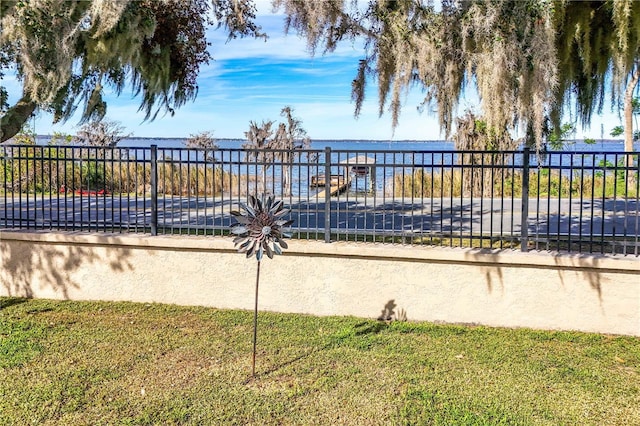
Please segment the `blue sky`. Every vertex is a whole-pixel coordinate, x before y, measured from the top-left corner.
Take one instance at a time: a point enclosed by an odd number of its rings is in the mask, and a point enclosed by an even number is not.
[[[184,137],[203,131],[212,131],[217,138],[243,138],[250,121],[280,120],[279,111],[286,105],[291,106],[312,139],[427,140],[443,139],[435,116],[427,112],[419,113],[417,107],[422,99],[422,91],[417,87],[407,93],[398,127],[392,132],[390,115],[387,111],[378,118],[377,87],[371,82],[359,119],[353,117],[354,106],[351,100],[351,83],[356,73],[358,61],[362,56],[362,47],[345,42],[332,54],[311,56],[306,49],[306,42],[293,33],[285,37],[283,30],[283,16],[271,14],[268,2],[260,0],[258,21],[269,36],[268,40],[238,39],[226,43],[226,36],[223,30],[209,30],[209,39],[214,60],[201,69],[198,82],[200,89],[197,99],[177,110],[173,117],[160,113],[154,122],[143,122],[143,114],[138,112],[139,101],[126,90],[118,97],[107,94],[108,107],[107,118],[118,122],[136,137]],[[73,117],[63,124],[53,126],[49,115],[42,113],[35,119],[35,129],[38,134],[50,134],[55,131],[73,134],[77,131],[78,119]],[[591,129],[584,134],[596,138],[600,137],[600,123],[604,122],[605,138],[613,126],[620,122],[616,115],[608,113],[603,117],[594,116]],[[471,95],[468,100],[460,99],[460,111],[477,106],[477,98]],[[16,98],[19,93],[19,85],[7,80],[7,85]],[[575,137],[582,137],[584,133],[579,130]]]

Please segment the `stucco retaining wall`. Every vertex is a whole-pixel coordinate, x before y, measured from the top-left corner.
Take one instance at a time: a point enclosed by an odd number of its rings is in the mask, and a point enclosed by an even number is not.
[[[407,319],[546,329],[577,330],[640,336],[640,259],[636,257],[504,252],[498,253],[474,250],[345,243],[330,243],[293,240],[283,256],[261,262],[260,309],[321,315],[351,315],[376,319],[387,306],[393,306],[396,314],[406,314]],[[35,232],[1,232],[0,237],[0,295],[59,299],[155,302],[237,309],[253,309],[256,262],[236,253],[229,238],[118,235]]]

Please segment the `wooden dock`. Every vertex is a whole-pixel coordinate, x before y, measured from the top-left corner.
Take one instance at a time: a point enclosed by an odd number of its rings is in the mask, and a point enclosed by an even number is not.
[[[326,183],[326,176],[324,175],[313,175],[315,176],[311,176],[310,185],[310,187],[324,187]],[[337,185],[339,181],[340,180],[344,178],[343,175],[335,174],[334,175],[330,175],[330,185]]]
[[[331,176],[329,195],[334,196],[346,191],[351,184],[351,177],[346,178],[340,174],[336,176]],[[326,190],[323,189],[317,193],[317,199],[324,199],[326,196]],[[326,183],[323,177],[318,177],[322,179],[322,184]],[[318,187],[325,186],[323,185],[317,185]]]

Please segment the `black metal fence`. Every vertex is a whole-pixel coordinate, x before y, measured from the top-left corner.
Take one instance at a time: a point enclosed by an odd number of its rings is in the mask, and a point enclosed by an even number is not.
[[[230,149],[144,148],[102,148],[71,146],[46,146],[0,145],[0,228],[167,234],[225,235],[233,221],[230,214],[249,194],[272,193],[286,202],[295,221],[292,230],[297,238],[331,241],[343,240],[422,245],[621,254],[640,255],[640,195],[638,155],[618,152],[550,152],[542,155],[525,151],[501,152],[311,150],[290,152]]]

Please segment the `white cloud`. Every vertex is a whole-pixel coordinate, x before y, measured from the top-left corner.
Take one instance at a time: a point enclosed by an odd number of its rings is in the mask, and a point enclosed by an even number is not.
[[[307,59],[311,56],[307,46],[306,40],[294,33],[286,35],[284,31],[284,14],[258,13],[257,22],[267,35],[267,40],[248,37],[228,40],[224,28],[210,28],[206,35],[212,45],[209,50],[213,57],[217,60],[256,58],[285,59]],[[363,53],[363,43],[344,41],[334,51],[330,53],[329,57],[361,57]],[[315,56],[323,56],[320,49]],[[271,9],[260,7],[259,11]]]

